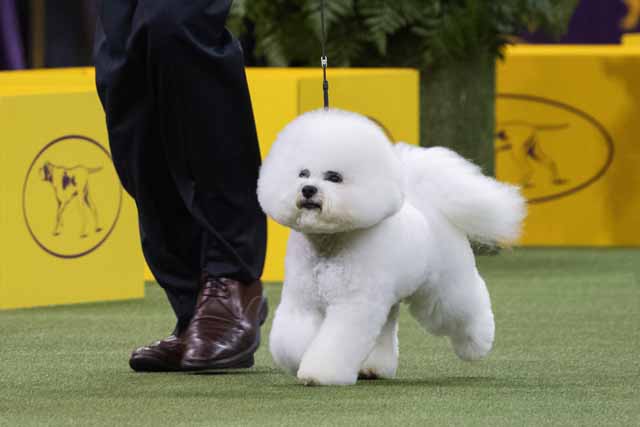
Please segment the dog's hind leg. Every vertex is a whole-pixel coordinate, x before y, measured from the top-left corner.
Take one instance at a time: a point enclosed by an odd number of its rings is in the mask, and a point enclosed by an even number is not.
[[[69,200],[62,202],[58,200],[55,223],[53,234],[55,236],[61,235],[60,234],[64,224],[63,221],[63,215],[69,202]]]
[[[473,271],[460,272],[444,275],[437,282],[423,286],[408,300],[411,313],[425,329],[435,335],[448,336],[456,354],[463,360],[476,360],[486,356],[492,347],[495,327],[489,294],[483,279],[479,275],[474,266]]]
[[[85,238],[88,236],[87,229],[87,208],[82,199],[76,205],[81,219],[80,238]]]
[[[316,313],[302,308],[299,305],[291,303],[285,296],[277,309],[274,318],[270,336],[270,351],[276,364],[286,371],[295,376],[303,356],[309,345],[317,333],[322,320],[320,313]]]
[[[83,202],[85,206],[89,209],[92,215],[94,222],[94,228],[95,232],[100,232],[102,229],[99,222],[98,212],[96,207],[90,195],[88,186],[84,188],[83,197]]]
[[[398,328],[398,324],[399,304],[395,304],[391,309],[388,316],[387,321],[376,341],[374,348],[365,361],[362,366],[359,373],[359,377],[364,379],[387,378],[394,378],[395,376],[398,364],[398,340],[397,336]]]

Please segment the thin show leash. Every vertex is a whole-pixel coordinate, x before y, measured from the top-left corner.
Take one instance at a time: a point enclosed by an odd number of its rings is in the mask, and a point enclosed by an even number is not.
[[[321,5],[321,28],[322,32],[321,43],[322,54],[321,59],[321,64],[323,72],[323,84],[324,106],[325,110],[329,109],[329,84],[327,78],[327,73],[328,61],[325,48],[326,48],[325,15],[325,6],[326,8],[325,0],[322,0]]]

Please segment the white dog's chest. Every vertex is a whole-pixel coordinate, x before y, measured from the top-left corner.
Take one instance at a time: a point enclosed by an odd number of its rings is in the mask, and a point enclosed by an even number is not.
[[[298,289],[295,290],[304,295],[304,299],[312,305],[322,309],[328,305],[344,300],[360,292],[362,285],[357,279],[356,275],[350,267],[349,263],[339,262],[333,259],[317,259],[308,264],[303,274],[298,275],[301,280],[290,284]]]

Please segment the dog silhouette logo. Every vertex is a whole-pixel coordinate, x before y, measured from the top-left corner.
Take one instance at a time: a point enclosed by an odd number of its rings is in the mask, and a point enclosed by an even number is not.
[[[47,144],[35,157],[27,172],[23,192],[23,212],[27,228],[35,243],[49,254],[63,258],[76,258],[87,254],[95,250],[105,242],[114,230],[120,213],[122,201],[122,191],[109,152],[95,140],[84,136],[71,135],[59,138]]]
[[[613,141],[609,133],[601,123],[585,112],[567,104],[537,96],[514,94],[499,94],[497,98],[496,113],[497,119],[495,139],[495,148],[497,160],[496,173],[499,179],[520,185],[529,203],[543,203],[574,194],[587,188],[603,177],[613,162],[614,146]]]
[[[496,138],[500,143],[496,145],[496,152],[511,151],[514,162],[518,163],[520,175],[519,183],[524,188],[530,188],[535,186],[533,178],[535,170],[534,166],[535,162],[547,171],[552,185],[559,186],[566,184],[568,180],[561,177],[557,162],[545,152],[543,147],[544,143],[544,133],[562,130],[569,127],[569,123],[559,124],[536,124],[524,121],[514,121],[499,124]]]
[[[90,168],[82,165],[71,167],[67,167],[56,165],[46,160],[40,169],[43,180],[50,183],[53,188],[57,204],[55,219],[55,227],[52,233],[56,236],[60,234],[63,226],[63,216],[65,211],[68,206],[75,198],[79,198],[79,204],[81,209],[89,212],[93,220],[94,232],[99,232],[103,229],[99,226],[98,211],[96,206],[92,199],[90,191],[89,175],[101,171],[103,167]],[[86,212],[84,212],[82,225],[80,235],[81,239],[88,237],[87,230]]]

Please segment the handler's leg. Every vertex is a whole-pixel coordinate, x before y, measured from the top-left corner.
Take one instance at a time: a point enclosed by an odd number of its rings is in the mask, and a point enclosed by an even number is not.
[[[259,342],[259,325],[266,315],[266,304],[259,279],[262,273],[266,246],[266,219],[258,204],[256,192],[260,155],[240,44],[224,27],[231,0],[193,0],[189,2],[178,2],[174,0],[140,0],[139,7],[143,9],[149,48],[146,60],[157,114],[161,140],[173,179],[187,209],[203,231],[200,264],[203,273],[196,311],[185,334],[186,351],[183,360],[183,366],[190,369],[221,368],[251,365]]]
[[[112,157],[123,186],[135,200],[138,210],[140,231],[143,253],[155,277],[166,292],[178,320],[175,330],[176,334],[185,330],[193,314],[198,288],[201,236],[201,229],[186,208],[170,173],[164,150],[160,140],[153,92],[148,76],[149,72],[145,60],[148,49],[143,23],[144,11],[133,0],[109,0],[102,3],[97,25],[95,55],[97,88],[106,114]]]
[[[173,177],[187,208],[205,231],[202,259],[202,268],[213,276],[223,276],[246,282],[254,281],[261,276],[266,246],[266,220],[258,204],[256,192],[260,155],[240,44],[223,26],[232,0],[198,0],[187,2],[177,2],[173,0],[145,0],[140,3],[145,10],[148,28],[150,81],[154,92],[162,138]]]
[[[230,4],[228,0],[197,0],[186,3],[169,0],[112,0],[104,2],[97,33],[96,56],[97,84],[106,114],[114,162],[124,187],[135,199],[138,207],[143,250],[148,263],[159,282],[165,289],[178,318],[176,333],[181,333],[194,316],[197,296],[200,320],[213,318],[221,313],[232,316],[220,325],[196,322],[191,335],[197,352],[192,359],[204,359],[206,363],[222,358],[228,367],[240,352],[238,363],[249,364],[259,341],[259,323],[267,313],[259,281],[265,252],[265,219],[258,206],[255,193],[259,156],[254,124],[239,46],[223,28]],[[161,359],[152,369],[176,368],[176,357],[182,358],[181,340],[170,339],[141,350]],[[203,269],[206,273],[199,284],[197,279]],[[238,281],[253,283],[245,286]]]

